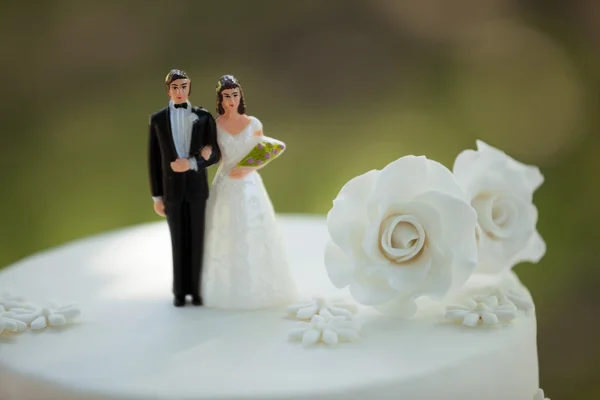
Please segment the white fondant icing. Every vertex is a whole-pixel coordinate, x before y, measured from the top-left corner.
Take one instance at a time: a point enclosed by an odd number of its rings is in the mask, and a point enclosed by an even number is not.
[[[57,398],[62,400],[147,399],[231,399],[358,400],[399,399],[530,400],[539,387],[535,316],[527,317],[521,314],[506,329],[466,330],[444,323],[444,306],[421,298],[418,313],[409,321],[381,315],[371,308],[360,307],[355,317],[362,325],[361,340],[343,345],[308,348],[286,340],[295,322],[282,316],[286,308],[257,311],[223,311],[191,306],[173,308],[171,290],[172,276],[169,232],[165,221],[85,239],[30,257],[0,272],[0,285],[35,302],[57,297],[66,301],[74,298],[84,312],[79,322],[51,334],[22,333],[14,340],[0,336],[0,398],[15,399]],[[294,277],[304,299],[314,296],[349,298],[347,293],[332,286],[323,265],[323,250],[328,236],[324,218],[281,217]],[[471,287],[518,282],[513,273],[497,277],[475,276],[467,284]]]

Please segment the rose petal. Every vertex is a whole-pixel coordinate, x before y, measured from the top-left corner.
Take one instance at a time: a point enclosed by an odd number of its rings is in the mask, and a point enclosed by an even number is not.
[[[376,170],[371,170],[350,180],[341,188],[334,202],[346,200],[356,203],[356,205],[362,208],[366,205],[379,175],[380,171]]]
[[[380,172],[369,201],[369,205],[376,204],[382,205],[384,209],[391,204],[397,203],[399,199],[409,200],[420,192],[420,188],[423,183],[423,178],[426,174],[425,169],[427,164],[427,160],[425,156],[411,156],[403,157],[389,164],[384,168]]]
[[[347,201],[341,201],[336,203],[332,209],[328,212],[327,221],[328,232],[333,242],[349,256],[355,258],[366,258],[362,253],[361,247],[367,223],[363,221],[361,215],[365,212],[364,208],[360,210],[353,202]]]
[[[413,293],[415,297],[426,296],[439,301],[453,288],[453,266],[454,263],[451,252],[449,256],[445,255],[437,246],[429,246],[427,249],[429,264],[428,272],[421,285],[416,288]]]
[[[436,267],[447,268],[451,270],[452,287],[457,288],[464,284],[476,268],[478,260],[478,252],[475,231],[477,224],[477,214],[473,208],[463,200],[438,192],[431,191],[415,198],[413,206],[419,219],[423,221],[427,234],[433,233],[432,242],[439,251],[432,254],[435,258],[437,264],[432,264],[431,271],[440,273],[445,277],[449,276],[440,271]],[[432,209],[437,211],[440,219],[437,223],[430,218],[433,214]]]
[[[474,180],[470,182],[470,200],[478,196],[490,194],[505,194],[519,198],[531,204],[533,198],[533,192],[527,182],[523,175],[507,167],[507,160],[502,160],[490,165],[484,170],[480,170],[478,175]]]
[[[416,257],[406,262],[390,268],[386,268],[385,270],[378,273],[378,276],[385,277],[392,288],[399,292],[399,294],[404,296],[416,291],[419,292],[430,272],[432,261],[431,249],[428,247],[422,249],[421,253]]]
[[[483,232],[482,233],[490,239],[501,243],[500,249],[502,253],[495,255],[501,258],[507,260],[511,259],[526,246],[528,240],[532,235],[534,231],[535,221],[537,218],[537,210],[532,204],[515,197],[495,197],[488,199],[474,199],[473,206],[477,212],[479,222]],[[504,226],[499,226],[494,219],[493,212],[503,210],[507,213],[507,220]]]
[[[492,158],[482,158],[480,153],[471,149],[460,152],[454,162],[453,169],[453,173],[459,184],[465,191],[468,197],[472,197],[471,189],[472,189],[471,185],[475,178],[479,176],[481,170],[486,170],[488,165],[496,161]]]
[[[524,164],[517,161],[500,150],[478,139],[476,143],[478,151],[488,154],[492,154],[496,157],[502,156],[507,158],[509,166],[514,169],[523,174],[533,192],[544,182],[544,178],[540,171],[537,167]]]
[[[379,246],[380,245],[379,240],[380,242],[379,236],[381,224],[380,220],[375,220],[368,225],[364,233],[363,240],[361,246],[362,249],[366,255],[370,259],[370,263],[375,263],[383,265],[389,264],[390,262],[382,253]]]
[[[360,257],[356,252],[360,247],[368,221],[366,214],[366,207],[367,201],[378,174],[378,170],[373,170],[356,177],[347,182],[341,189],[337,196],[334,200],[332,209],[328,212],[327,219],[328,231],[333,241],[345,252],[351,256]]]
[[[537,219],[537,209],[531,204],[525,204],[521,213],[526,214],[519,216],[519,221],[520,227],[514,231],[510,237],[504,240],[498,240],[484,233],[479,238],[479,264],[477,268],[477,272],[484,273],[497,273],[503,270],[511,268],[519,262],[524,261],[538,262],[545,253],[546,249],[545,243],[535,229],[535,222]]]
[[[518,253],[514,257],[510,262],[511,266],[513,266],[521,262],[525,262],[538,263],[545,254],[546,252],[546,246],[545,242],[539,233],[535,231],[529,240],[524,248]]]
[[[496,185],[501,184],[504,190],[512,191],[518,188],[519,193],[524,193],[529,200],[531,195],[543,182],[543,177],[537,167],[526,165],[516,161],[505,153],[479,140],[477,142],[478,151],[470,150],[465,150],[458,155],[453,166],[454,175],[469,197],[475,197],[482,188],[496,187],[496,190],[501,189]]]
[[[349,286],[350,293],[357,302],[364,305],[378,305],[390,301],[399,295],[394,289],[392,289],[386,281],[376,276],[369,275],[363,270],[359,270],[354,272],[354,280]]]
[[[408,201],[422,193],[431,190],[435,188],[439,191],[458,198],[465,198],[464,193],[449,169],[437,162],[430,160],[423,156],[414,156],[405,156],[389,164],[381,170],[371,197],[369,200],[369,205],[380,203],[386,205],[397,203],[399,198]]]
[[[487,235],[483,234],[479,237],[479,256],[478,265],[475,271],[477,273],[484,273],[495,274],[510,268],[510,260],[507,260],[502,257],[502,244],[500,241],[496,241],[490,238]]]
[[[326,245],[324,257],[325,267],[328,275],[333,285],[339,288],[343,288],[349,285],[353,278],[353,262],[331,239]]]
[[[424,229],[420,222],[413,215],[398,215],[385,219],[380,227],[381,236],[379,239],[381,248],[386,254],[387,258],[392,258],[397,264],[409,260],[419,253],[424,244],[426,236]]]
[[[406,213],[414,216],[419,221],[425,232],[427,243],[442,243],[444,239],[443,227],[441,223],[442,219],[440,212],[442,210],[437,210],[434,205],[430,204],[419,196],[406,206]]]

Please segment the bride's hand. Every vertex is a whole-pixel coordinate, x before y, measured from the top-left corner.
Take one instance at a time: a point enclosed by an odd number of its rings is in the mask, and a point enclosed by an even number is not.
[[[201,149],[201,155],[204,160],[208,160],[210,157],[212,153],[212,148],[211,146],[207,146]]]
[[[240,179],[244,177],[251,172],[252,172],[252,169],[248,168],[235,168],[230,171],[229,176],[230,177],[236,179]]]

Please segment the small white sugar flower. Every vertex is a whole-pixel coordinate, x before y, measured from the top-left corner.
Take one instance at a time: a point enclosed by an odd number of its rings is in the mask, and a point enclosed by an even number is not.
[[[72,304],[61,306],[54,303],[44,308],[39,307],[33,311],[29,310],[21,310],[23,312],[15,313],[14,318],[19,320],[25,323],[35,330],[42,329],[51,326],[53,327],[65,325],[70,320],[80,314],[80,310],[76,306]]]
[[[496,288],[492,294],[498,297],[500,304],[514,304],[516,308],[524,311],[529,314],[534,310],[534,305],[530,298],[522,291],[518,291],[515,289],[506,289]]]
[[[507,299],[511,302],[518,308],[527,312],[527,313],[531,313],[535,308],[533,303],[530,298],[513,290],[508,290],[506,295]]]
[[[550,400],[550,399],[545,397],[544,391],[540,388],[539,388],[535,395],[534,394],[533,400]]]
[[[23,322],[13,318],[15,314],[6,310],[4,306],[0,305],[0,334],[7,331],[16,332],[21,332],[26,330],[27,325]]]
[[[14,308],[22,308],[26,302],[24,298],[19,296],[15,296],[7,292],[3,292],[5,293],[0,294],[0,305],[6,310],[10,310]]]
[[[295,318],[305,320],[310,320],[313,316],[318,315],[328,318],[334,316],[342,316],[349,320],[353,320],[353,315],[356,311],[356,306],[336,301],[328,301],[322,297],[315,297],[310,301],[296,304],[291,306],[286,309],[287,313]]]
[[[313,345],[322,342],[329,345],[334,345],[341,341],[352,341],[358,339],[359,325],[354,321],[350,321],[342,316],[331,317],[327,318],[320,315],[314,315],[310,322],[303,322],[299,323],[297,328],[293,329],[289,334],[289,340],[302,341],[302,344],[306,346]]]
[[[459,322],[467,326],[473,327],[481,324],[490,325],[494,325],[502,322],[507,323],[516,318],[516,307],[511,303],[501,304],[497,296],[475,296],[467,300],[465,305],[451,305],[446,307],[446,318],[452,321]]]
[[[527,314],[531,314],[535,308],[530,295],[521,287],[513,282],[514,283],[504,284],[500,286],[489,286],[484,288],[480,288],[466,292],[472,296],[496,296],[500,305],[507,304],[513,304],[518,309],[523,311]]]

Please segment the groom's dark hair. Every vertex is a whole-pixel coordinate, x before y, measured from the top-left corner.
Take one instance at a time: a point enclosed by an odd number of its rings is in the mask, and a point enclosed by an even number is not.
[[[177,69],[172,69],[167,75],[165,79],[165,84],[167,92],[168,92],[170,88],[170,84],[174,81],[180,79],[187,79],[189,82],[189,89],[188,96],[191,95],[192,84],[190,79],[185,71]]]

